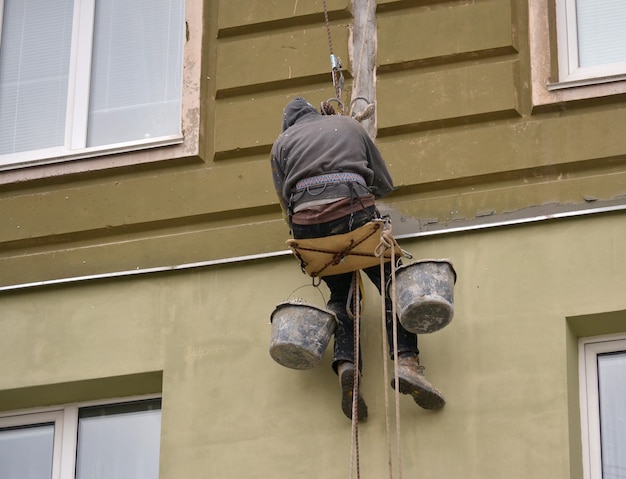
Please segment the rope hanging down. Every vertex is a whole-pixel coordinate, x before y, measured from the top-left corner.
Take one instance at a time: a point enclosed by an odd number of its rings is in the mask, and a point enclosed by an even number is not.
[[[395,280],[396,254],[402,257],[406,252],[400,249],[391,234],[391,224],[387,220],[382,223],[372,222],[349,234],[348,242],[337,249],[337,245],[322,247],[318,244],[299,244],[293,240],[287,242],[295,255],[300,260],[302,270],[312,276],[315,286],[315,279],[327,274],[337,273],[329,270],[341,264],[346,267],[346,258],[352,255],[360,257],[359,262],[369,261],[363,257],[374,257],[379,261],[381,270],[382,327],[384,339],[386,330],[385,325],[386,309],[384,271],[385,263],[391,261],[391,285],[392,314],[396,319],[395,296]],[[364,268],[363,263],[357,266],[351,265],[346,268],[353,271],[352,292],[354,299],[353,321],[354,333],[354,352],[356,371],[354,378],[352,400],[352,437],[350,467],[350,479],[352,479],[356,468],[356,477],[360,479],[359,441],[358,424],[359,369],[360,319],[361,314],[360,301],[361,280],[359,269]],[[325,114],[334,114],[330,101],[337,101],[340,115],[344,113],[344,106],[342,100],[342,92],[344,85],[343,67],[340,59],[334,54],[326,0],[323,0],[324,15],[330,55],[332,81],[335,92],[335,98],[322,103],[321,111]],[[393,479],[393,471],[390,438],[390,423],[389,400],[386,386],[389,382],[387,370],[388,366],[385,344],[383,339],[384,375],[389,477]],[[400,441],[399,389],[395,388],[396,439],[399,479],[402,479],[402,470]],[[355,96],[350,105],[351,110],[358,99],[366,102],[366,109],[352,116],[360,122],[374,115],[375,105],[362,96]],[[373,253],[356,250],[380,228],[380,240]],[[397,319],[393,321],[393,357],[398,358],[397,327]],[[313,268],[311,259],[302,257],[305,251],[316,256],[327,256]],[[372,229],[356,240],[353,234],[373,225]],[[399,385],[397,361],[394,361],[394,372],[395,384]],[[362,62],[365,37],[364,32],[358,63]],[[346,308],[350,311],[350,298]],[[319,244],[319,238],[314,241]],[[368,0],[368,12],[370,0]]]
[[[361,279],[358,269],[353,273],[351,289],[354,300],[353,329],[354,337],[353,352],[355,360],[355,367],[356,371],[354,375],[352,398],[352,435],[351,448],[350,471],[349,479],[352,479],[356,468],[356,479],[360,479],[360,465],[359,446],[358,423],[358,404],[360,373],[360,369],[358,366],[360,363],[360,349],[358,346],[360,343],[360,331],[361,299],[360,295],[361,287]],[[350,314],[350,309],[351,298],[348,299],[347,309]]]
[[[381,269],[381,282],[380,287],[382,303],[381,315],[383,338],[386,337],[385,318],[386,314],[385,287],[385,264],[389,262],[391,270],[389,298],[391,299],[392,315],[396,319],[393,323],[393,345],[386,345],[386,339],[382,340],[385,392],[385,405],[387,425],[387,441],[390,479],[393,479],[391,444],[390,411],[388,391],[388,358],[386,354],[386,346],[393,349],[393,358],[398,357],[395,275],[396,261],[403,256],[412,257],[409,253],[401,249],[391,234],[391,222],[386,218],[379,220],[374,220],[346,234],[300,240],[288,239],[287,243],[301,264],[302,271],[312,277],[316,287],[315,279],[330,274],[354,272],[350,295],[347,301],[346,308],[353,319],[354,335],[354,349],[355,364],[359,365],[359,354],[361,307],[361,278],[359,270],[378,264]],[[352,399],[352,436],[350,470],[350,479],[356,471],[357,479],[360,475],[357,401],[360,377],[357,371],[354,379]],[[402,479],[400,440],[399,389],[395,388],[395,406],[396,416],[395,421],[397,454],[399,479]],[[397,362],[394,360],[394,374],[395,384],[399,384]]]
[[[380,260],[381,292],[382,306],[381,311],[382,337],[386,338],[386,324],[385,277],[384,271],[386,261],[385,252],[390,251],[391,259],[390,292],[389,296],[392,302],[393,330],[393,350],[393,357],[398,359],[398,341],[395,282],[395,269],[396,265],[395,248],[396,244],[391,232],[391,222],[385,221],[380,233],[380,241],[374,251],[374,255]],[[356,479],[360,479],[359,436],[358,429],[358,404],[360,373],[358,366],[354,378],[352,400],[352,435],[349,479],[353,479],[356,470]],[[361,277],[357,269],[353,274],[351,289],[354,302],[350,297],[346,306],[349,313],[351,309],[349,304],[353,304],[354,351],[355,365],[361,364],[359,356],[361,307],[361,301],[360,292],[362,288]],[[389,382],[388,373],[388,363],[385,340],[383,339],[382,344],[384,380],[387,443],[388,455],[389,479],[393,479],[393,462],[391,450],[391,435],[389,398],[387,386]],[[395,417],[397,465],[398,479],[402,479],[399,387],[394,390],[395,406]],[[394,384],[399,385],[398,368],[397,361],[394,361]]]
[[[389,297],[392,303],[393,331],[392,329],[393,345],[388,345],[388,347],[393,347],[393,357],[398,359],[398,344],[395,277],[396,259],[394,245],[395,241],[391,233],[391,223],[386,221],[380,236],[380,242],[375,251],[375,255],[380,258],[381,294],[384,297],[383,293],[386,286],[384,281],[385,251],[390,250],[391,258],[390,266],[391,270],[390,277],[390,288]],[[390,416],[389,397],[387,386],[389,384],[388,371],[388,357],[386,353],[385,338],[382,342],[383,368],[383,379],[385,395],[386,428],[387,438],[389,478],[393,479],[393,468],[392,464]],[[398,465],[398,478],[402,479],[402,473],[400,419],[399,388],[395,388],[394,394],[395,402],[396,449]],[[386,306],[383,298],[381,309],[382,337],[386,338]],[[399,384],[399,374],[397,360],[394,360],[394,375],[395,385]]]

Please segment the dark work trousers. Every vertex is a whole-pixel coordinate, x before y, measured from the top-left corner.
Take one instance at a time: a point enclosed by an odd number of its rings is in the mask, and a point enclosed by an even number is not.
[[[326,283],[330,291],[330,298],[326,307],[337,315],[338,326],[334,339],[334,357],[332,366],[336,373],[338,364],[342,361],[354,362],[354,325],[353,320],[347,310],[352,283],[353,273],[324,276],[322,280]],[[304,239],[315,238],[347,233],[380,216],[375,207],[370,207],[330,222],[313,225],[292,225],[292,231],[294,239]],[[418,354],[417,335],[404,329],[398,320],[397,325],[398,353],[413,352]],[[393,322],[392,303],[385,290],[386,328],[391,359],[393,359]],[[380,264],[362,270],[381,293]],[[391,262],[386,262],[384,269],[385,285],[391,274]],[[354,304],[349,306],[353,310]]]

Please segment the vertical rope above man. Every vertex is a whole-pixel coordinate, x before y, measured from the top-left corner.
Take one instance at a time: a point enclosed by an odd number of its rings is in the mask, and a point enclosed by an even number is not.
[[[342,111],[339,113],[343,114],[342,92],[344,84],[344,80],[341,61],[334,53],[327,6],[326,0],[323,0],[323,5],[325,21],[330,54],[331,72],[332,80],[335,92],[335,96],[338,101]]]

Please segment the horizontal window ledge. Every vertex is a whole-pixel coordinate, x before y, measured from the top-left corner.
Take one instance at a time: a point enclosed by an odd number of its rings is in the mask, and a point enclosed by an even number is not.
[[[40,150],[39,155],[35,152],[31,152],[17,153],[4,160],[0,158],[0,171],[5,171],[34,166],[84,159],[89,159],[101,156],[133,152],[137,152],[148,149],[175,145],[183,143],[184,139],[183,135],[170,135],[172,136],[161,137],[157,139],[149,139],[90,148],[80,150],[75,152],[71,152],[57,148],[52,148],[48,150]]]
[[[622,74],[593,78],[588,78],[565,81],[560,82],[548,83],[546,87],[548,91],[553,91],[579,87],[589,86],[608,83],[614,82],[625,81],[626,79],[626,73]]]

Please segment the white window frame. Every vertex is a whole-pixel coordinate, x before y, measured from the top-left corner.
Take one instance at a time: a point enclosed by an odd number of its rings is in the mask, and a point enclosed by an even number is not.
[[[136,401],[161,399],[161,395],[144,395],[138,396],[70,404],[56,407],[17,411],[0,414],[0,428],[54,423],[53,458],[51,479],[75,479],[78,434],[78,427],[79,409],[96,406],[112,406]]]
[[[598,389],[597,355],[604,353],[622,351],[626,351],[626,334],[610,335],[579,338],[579,375],[582,444],[583,460],[583,479],[602,479],[602,464],[600,426],[600,409]]]
[[[57,431],[65,431],[63,425],[65,416],[64,411],[60,410],[25,414],[20,414],[4,417],[0,417],[0,429],[9,427],[22,426],[34,426],[42,424],[54,424],[52,470],[51,479],[61,479],[62,475],[62,463],[68,459],[62,456],[62,444],[66,439],[64,434],[57,434]]]
[[[566,82],[562,83],[554,76],[558,66],[556,28],[556,21],[553,8],[558,0],[528,0],[528,36],[530,51],[530,88],[531,100],[533,107],[540,107],[575,101],[612,96],[626,93],[626,81],[616,81],[622,79],[617,77],[593,82],[585,80]]]
[[[201,127],[203,123],[201,116],[201,104],[202,86],[206,79],[214,78],[203,76],[203,39],[205,12],[209,8],[205,3],[194,0],[185,0],[185,12],[186,34],[183,56],[183,66],[182,125],[183,139],[171,145],[158,146],[153,143],[142,147],[134,147],[122,148],[116,151],[110,150],[95,151],[68,158],[56,158],[6,165],[0,164],[0,188],[6,184],[105,170],[112,168],[151,164],[186,157],[204,157],[201,148],[202,142]],[[80,161],[68,161],[66,160],[80,159]]]
[[[91,78],[90,73],[96,0],[74,0],[68,91],[65,132],[65,142],[63,146],[0,155],[0,169],[72,160],[113,153],[121,153],[148,147],[174,145],[183,143],[182,124],[179,124],[179,132],[173,135],[93,147],[86,147],[90,85]],[[2,20],[5,0],[0,0],[0,40],[2,32]],[[181,91],[181,116],[183,112],[182,98],[185,91]],[[183,72],[180,71],[182,85]]]
[[[595,84],[622,80],[626,79],[626,61],[591,67],[581,67],[579,63],[577,18],[576,0],[556,0],[557,41],[559,82],[548,86],[552,89]]]

